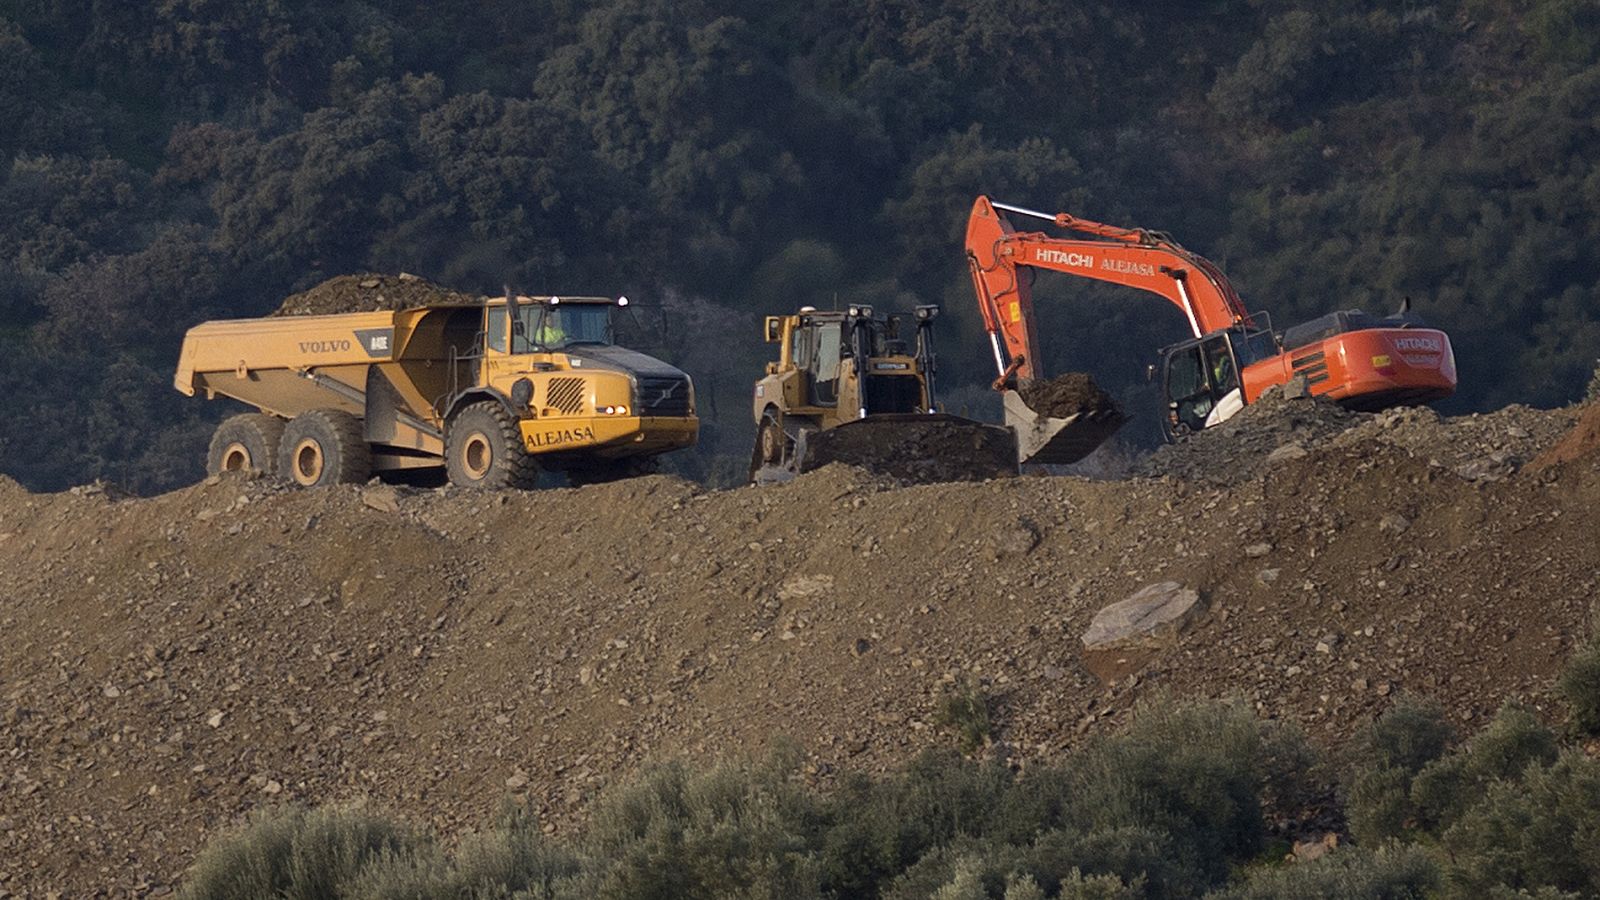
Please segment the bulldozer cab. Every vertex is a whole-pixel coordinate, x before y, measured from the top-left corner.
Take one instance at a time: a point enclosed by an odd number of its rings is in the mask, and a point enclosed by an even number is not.
[[[845,311],[826,312],[804,311],[792,319],[779,369],[796,371],[800,375],[802,404],[836,411],[840,420],[850,420],[870,414],[930,412],[934,406],[929,380],[931,373],[931,342],[920,334],[916,354],[899,337],[899,318],[875,316],[870,306],[853,306]],[[919,321],[931,319],[931,314],[919,313]]]
[[[806,402],[814,406],[837,407],[839,398],[842,366],[845,350],[841,337],[844,332],[844,323],[838,319],[824,320],[802,316],[800,326],[792,332],[790,352],[795,368],[802,372],[803,385]]]

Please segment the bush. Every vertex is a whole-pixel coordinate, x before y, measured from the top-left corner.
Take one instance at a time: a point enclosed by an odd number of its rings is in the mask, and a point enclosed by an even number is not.
[[[1596,359],[1596,367],[1586,388],[1585,395],[1585,402],[1590,403],[1600,402],[1600,359]]]
[[[1412,805],[1418,814],[1422,828],[1436,834],[1454,823],[1466,809],[1484,796],[1485,790],[1493,781],[1518,779],[1530,765],[1549,765],[1560,754],[1555,735],[1531,713],[1520,707],[1508,705],[1499,712],[1489,726],[1475,736],[1459,751],[1430,763],[1417,775],[1410,788]]]
[[[605,866],[596,883],[595,896],[623,898],[675,898],[689,896],[802,898],[821,895],[820,871],[812,852],[824,826],[816,798],[790,779],[791,761],[777,757],[763,764],[727,764],[697,772],[680,763],[656,767],[628,785],[602,795],[591,814],[590,825],[579,845],[585,853]]]
[[[1029,871],[1025,857],[1014,847],[967,841],[931,853],[896,880],[882,895],[886,900],[1043,900],[1048,896],[1065,900],[1135,900],[1148,896],[1168,896],[1158,891],[1147,893],[1141,879],[1129,884],[1114,875],[1087,875],[1073,867],[1054,877],[1040,877]]]
[[[211,841],[190,870],[180,897],[194,899],[226,897],[235,900],[309,900],[345,896],[370,868],[432,852],[431,842],[426,836],[357,807],[332,807],[311,811],[291,806],[258,812],[239,831]]]
[[[921,753],[903,772],[875,781],[860,775],[844,778],[823,804],[830,827],[822,839],[820,859],[825,885],[839,896],[870,896],[929,851],[961,838],[974,838],[994,832],[997,812],[1013,786],[1013,775],[1000,764],[974,762],[949,749]],[[1028,838],[1038,830],[1033,826],[1025,826]]]
[[[992,728],[989,699],[974,680],[963,680],[942,697],[934,718],[934,724],[954,731],[960,748],[964,753],[972,753],[984,746],[991,736]]]
[[[1587,644],[1575,651],[1566,664],[1557,685],[1558,690],[1569,709],[1569,721],[1573,729],[1581,734],[1591,736],[1600,735],[1600,640],[1592,640]]]
[[[1481,801],[1469,808],[1443,836],[1442,842],[1452,861],[1446,875],[1450,885],[1463,895],[1483,893],[1496,886],[1533,889],[1551,887],[1588,896],[1600,895],[1600,764],[1576,751],[1568,751],[1548,768],[1528,767],[1520,781],[1499,781],[1491,786]]]
[[[559,898],[593,896],[585,879],[583,863],[577,856],[544,840],[535,819],[512,809],[496,829],[464,838],[455,854],[448,856],[435,846],[408,856],[390,858],[366,871],[351,895],[372,900],[421,900],[425,898],[498,898],[515,896],[524,900],[555,900]]]
[[[1346,783],[1345,798],[1346,814],[1351,835],[1359,842],[1376,846],[1390,839],[1409,839],[1418,823],[1418,812],[1411,797],[1412,783],[1420,771],[1447,751],[1455,735],[1437,704],[1404,697],[1357,736],[1352,749],[1352,761]]]
[[[1438,868],[1422,850],[1409,847],[1390,847],[1374,851],[1355,848],[1338,851],[1313,862],[1282,868],[1260,870],[1252,874],[1243,884],[1206,895],[1207,900],[1276,900],[1287,897],[1334,900],[1420,900],[1439,883]]]
[[[1298,744],[1298,737],[1281,733],[1269,740],[1270,731],[1242,704],[1189,704],[1160,701],[1142,707],[1130,726],[1119,734],[1093,742],[1069,760],[1069,799],[1062,806],[1066,826],[1084,835],[1124,827],[1152,829],[1169,837],[1175,866],[1192,869],[1208,885],[1225,879],[1228,863],[1249,858],[1259,852],[1264,832],[1262,788],[1273,757]]]

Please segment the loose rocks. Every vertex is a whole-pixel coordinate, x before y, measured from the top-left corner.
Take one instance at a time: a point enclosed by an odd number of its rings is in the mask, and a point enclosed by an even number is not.
[[[481,302],[481,298],[442,287],[417,276],[404,273],[397,275],[367,274],[337,276],[304,292],[287,297],[273,316],[304,315],[322,315],[412,308],[436,304],[473,304]]]

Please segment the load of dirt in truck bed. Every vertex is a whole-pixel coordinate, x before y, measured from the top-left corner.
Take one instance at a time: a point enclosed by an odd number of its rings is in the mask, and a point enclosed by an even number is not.
[[[260,478],[226,477],[150,499],[121,499],[101,485],[43,496],[0,482],[0,895],[164,896],[204,841],[260,806],[371,798],[384,809],[449,832],[484,822],[508,800],[558,832],[576,822],[598,791],[657,759],[762,750],[792,738],[807,780],[899,768],[921,749],[958,743],[939,716],[953,685],[969,685],[992,704],[988,754],[1023,766],[1120,726],[1134,703],[1156,691],[1192,698],[1238,696],[1263,716],[1294,722],[1328,746],[1409,693],[1435,697],[1464,729],[1516,701],[1559,723],[1552,682],[1575,646],[1587,638],[1600,580],[1592,539],[1600,530],[1600,452],[1495,479],[1467,478],[1452,462],[1480,452],[1535,456],[1572,424],[1573,411],[1514,410],[1466,419],[1365,418],[1344,440],[1305,447],[1230,487],[1164,478],[1111,482],[1044,476],[903,487],[832,465],[781,485],[714,492],[662,475],[575,489],[493,493],[355,486],[292,491]],[[1199,592],[1205,612],[1171,647],[1088,668],[1079,640],[1099,609],[1164,580]]]
[[[1039,415],[1062,418],[1081,413],[1088,414],[1115,413],[1120,410],[1112,396],[1103,390],[1087,373],[1071,372],[1048,379],[1026,381],[1019,384],[1018,393],[1029,408]]]
[[[907,484],[986,480],[1017,475],[1017,453],[1015,439],[1010,429],[939,415],[876,416],[808,436],[802,466],[807,471],[834,463],[861,467],[875,474]]]
[[[272,315],[276,316],[321,315],[404,309],[437,304],[480,303],[482,298],[448,289],[412,274],[386,275],[367,273],[334,277],[308,290],[288,297]]]

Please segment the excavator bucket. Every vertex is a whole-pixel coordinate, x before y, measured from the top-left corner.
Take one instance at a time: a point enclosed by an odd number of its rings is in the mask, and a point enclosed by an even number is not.
[[[876,414],[826,430],[805,429],[793,436],[793,445],[782,464],[762,467],[752,474],[757,483],[781,482],[832,463],[853,465],[906,482],[923,483],[983,480],[1017,475],[1017,443],[1011,429],[946,414],[907,414]]]
[[[1018,462],[1063,465],[1080,461],[1112,436],[1128,419],[1117,409],[1104,409],[1080,412],[1063,417],[1041,415],[1027,405],[1016,391],[1003,391],[1004,418],[1007,425],[1015,432]]]

